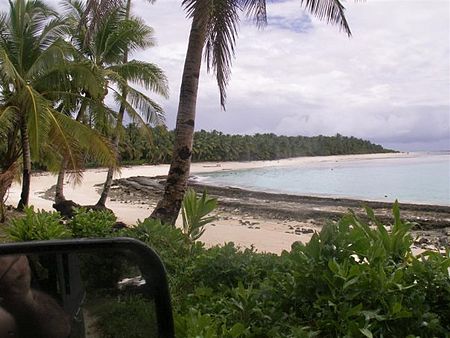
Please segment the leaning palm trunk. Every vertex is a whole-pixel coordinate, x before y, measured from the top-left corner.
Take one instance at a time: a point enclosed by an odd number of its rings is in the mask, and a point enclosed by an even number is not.
[[[120,106],[117,118],[115,131],[112,140],[112,144],[115,152],[119,157],[119,152],[120,132],[122,125],[125,111],[125,107],[124,103],[122,102]],[[113,166],[109,166],[107,176],[105,181],[101,195],[96,205],[98,207],[103,208],[106,206],[106,202],[112,183],[113,176],[115,169]],[[131,0],[128,0],[126,7],[126,14],[125,18],[128,20],[130,16],[131,4]],[[128,61],[128,50],[125,50],[124,55],[123,64],[126,64]],[[126,88],[123,88],[122,93],[123,102],[127,99],[127,93]]]
[[[21,120],[21,124],[20,128],[21,134],[22,152],[23,164],[22,187],[21,196],[17,209],[22,210],[28,205],[29,200],[31,177],[31,155],[29,139],[27,121],[24,116]]]
[[[163,223],[174,225],[178,215],[187,185],[190,169],[196,109],[196,103],[203,47],[205,40],[205,21],[194,15],[192,23],[180,90],[180,98],[177,116],[176,130],[172,160],[166,183],[163,197],[158,203],[155,209],[150,217],[160,219]]]
[[[68,163],[67,159],[64,158],[61,163],[60,169],[58,173],[57,181],[55,189],[55,204],[58,204],[63,202],[67,200],[66,199],[64,195],[64,184],[65,174]]]
[[[105,181],[101,195],[96,205],[98,207],[103,208],[106,206],[106,202],[112,183],[113,176],[115,168],[113,166],[109,166],[107,176]],[[112,139],[113,147],[116,154],[119,154],[119,150],[120,132],[123,121],[124,114],[125,108],[124,104],[122,103],[119,110],[116,124],[115,133]],[[126,100],[127,94],[125,88],[123,91],[123,99]]]
[[[64,157],[61,162],[60,171],[59,169],[57,181],[55,189],[55,204],[58,204],[63,202],[67,200],[66,199],[64,195],[64,182],[65,174],[68,163],[68,159]],[[84,116],[88,105],[87,101],[82,101],[80,109],[75,120],[78,122],[80,122]]]

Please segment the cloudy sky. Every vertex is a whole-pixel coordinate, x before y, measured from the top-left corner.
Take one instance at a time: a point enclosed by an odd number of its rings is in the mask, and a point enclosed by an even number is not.
[[[450,2],[446,0],[368,0],[364,2],[345,1],[347,16],[353,35],[350,39],[335,27],[320,22],[303,11],[298,0],[288,0],[268,3],[269,25],[263,30],[259,30],[245,20],[241,22],[237,49],[228,96],[226,111],[221,110],[215,78],[203,72],[200,83],[196,129],[215,129],[228,133],[248,134],[269,132],[288,135],[333,135],[337,133],[365,138],[401,150],[427,150],[450,149]],[[163,103],[167,113],[168,127],[174,126],[181,77],[190,23],[181,9],[179,0],[161,0],[150,6],[142,0],[135,0],[134,10],[155,28],[158,46],[134,56],[159,64],[168,73],[171,89],[171,99]]]
[[[245,20],[241,21],[232,76],[228,91],[227,110],[223,111],[220,106],[217,86],[213,76],[202,72],[197,107],[196,129],[217,130],[227,133],[249,134],[270,132],[287,135],[333,135],[337,133],[369,139],[384,146],[402,150],[450,150],[450,2],[446,0],[385,0],[345,1],[346,13],[353,34],[350,39],[336,27],[320,22],[303,11],[298,0],[268,1],[268,26],[261,31]],[[151,6],[144,0],[134,0],[133,11],[155,29],[158,46],[136,54],[134,58],[154,62],[165,70],[170,82],[171,96],[169,100],[160,100],[167,113],[168,128],[174,128],[181,77],[190,24],[180,6],[181,0],[160,0]]]

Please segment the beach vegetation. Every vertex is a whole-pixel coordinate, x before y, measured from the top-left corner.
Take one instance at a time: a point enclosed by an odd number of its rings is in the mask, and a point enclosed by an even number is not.
[[[84,208],[76,208],[73,217],[67,225],[71,232],[73,237],[81,238],[100,237],[107,237],[111,235],[113,229],[117,219],[113,213],[107,210],[97,210],[99,211],[88,210]]]
[[[152,138],[148,125],[158,125],[164,123],[164,112],[159,104],[142,91],[134,87],[138,85],[162,97],[168,97],[168,89],[167,78],[159,67],[152,63],[136,60],[129,60],[129,56],[137,50],[144,49],[154,46],[155,42],[152,28],[147,25],[139,18],[131,15],[130,2],[125,3],[118,3],[114,6],[109,6],[106,12],[99,18],[93,13],[89,15],[88,4],[76,1],[67,1],[64,5],[66,12],[66,20],[70,23],[69,30],[70,41],[78,52],[80,58],[101,80],[101,96],[93,97],[88,91],[84,90],[84,99],[75,119],[99,131],[109,138],[116,156],[122,133],[123,120],[126,115],[143,130],[146,137],[145,141],[150,143]],[[104,208],[116,166],[110,165],[102,192],[97,205]],[[55,201],[57,202],[66,200],[62,194],[65,170],[63,160],[57,183]],[[105,102],[107,96],[113,99],[118,111],[111,109]]]
[[[0,15],[0,133],[5,144],[4,149],[7,156],[2,157],[1,168],[4,173],[22,168],[22,191],[18,209],[23,209],[28,203],[32,162],[45,164],[48,169],[55,170],[62,157],[66,158],[69,169],[79,171],[86,155],[105,165],[114,165],[116,160],[108,143],[99,133],[73,120],[67,112],[67,107],[74,105],[82,88],[96,96],[99,92],[98,79],[88,66],[80,62],[76,51],[64,37],[69,23],[59,16],[57,12],[43,2],[39,1],[16,0],[9,3],[9,11]],[[15,164],[22,158],[21,166]],[[11,184],[9,180],[4,185]]]
[[[243,250],[231,243],[206,249],[200,241],[192,242],[181,230],[164,225],[158,220],[148,219],[132,227],[119,231],[111,231],[109,236],[128,236],[140,239],[156,250],[166,266],[174,310],[177,337],[386,337],[445,337],[450,331],[450,247],[444,252],[427,251],[417,256],[411,252],[411,223],[401,221],[399,205],[395,202],[392,212],[392,222],[383,225],[368,208],[366,222],[350,211],[337,222],[330,222],[307,243],[294,243],[291,249],[279,255],[258,252],[252,248]],[[28,222],[33,222],[31,217],[27,217]]]
[[[35,211],[33,206],[24,208],[24,215],[21,217],[11,219],[8,225],[5,229],[5,233],[10,240],[19,242],[24,241],[41,240],[60,239],[72,237],[69,229],[66,228],[62,222],[61,215],[57,212],[49,212],[42,210]]]
[[[392,150],[383,148],[382,146],[363,139],[339,135],[331,136],[280,136],[273,134],[235,135],[225,134],[215,130],[211,131],[202,130],[195,132],[192,158],[192,162],[243,161],[274,160],[305,156],[322,156],[395,152]],[[131,164],[141,164],[146,163],[153,164],[170,163],[173,147],[174,131],[170,131],[162,126],[152,128],[153,140],[151,144],[146,141],[146,137],[140,129],[135,124],[129,124],[124,128],[123,141],[120,147],[120,156],[122,163]]]
[[[217,217],[208,215],[217,208],[217,199],[209,197],[205,190],[199,197],[193,188],[187,190],[182,203],[182,216],[183,226],[182,230],[184,234],[194,241],[200,238],[203,234],[205,230],[205,225],[214,221]]]

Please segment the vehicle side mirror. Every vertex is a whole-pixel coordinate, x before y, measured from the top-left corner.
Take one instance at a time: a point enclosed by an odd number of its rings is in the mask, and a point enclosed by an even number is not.
[[[0,337],[84,338],[89,337],[155,337],[170,338],[174,337],[174,330],[172,310],[165,268],[157,254],[142,242],[128,238],[114,238],[110,239],[83,239],[25,242],[0,245]]]

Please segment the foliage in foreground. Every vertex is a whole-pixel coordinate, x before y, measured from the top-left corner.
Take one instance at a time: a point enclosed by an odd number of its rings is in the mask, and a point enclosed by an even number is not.
[[[156,221],[147,220],[130,229],[119,232],[110,231],[110,236],[123,235],[137,238],[147,243],[156,250],[165,263],[168,273],[175,314],[177,337],[393,337],[445,337],[450,331],[450,249],[444,254],[429,251],[416,258],[412,253],[410,229],[412,225],[401,221],[398,205],[394,204],[393,222],[388,229],[376,220],[372,212],[367,210],[372,226],[365,223],[352,213],[348,213],[338,223],[329,223],[306,244],[295,243],[290,251],[283,252],[281,256],[256,252],[252,249],[240,250],[230,243],[221,247],[205,248],[201,243],[193,242],[178,229],[165,226]]]
[[[217,206],[217,199],[212,198],[207,195],[205,190],[199,198],[193,188],[189,188],[186,192],[182,202],[181,212],[183,223],[183,233],[188,236],[191,240],[195,241],[201,237],[206,229],[203,227],[207,224],[215,220],[215,216],[208,216]]]

